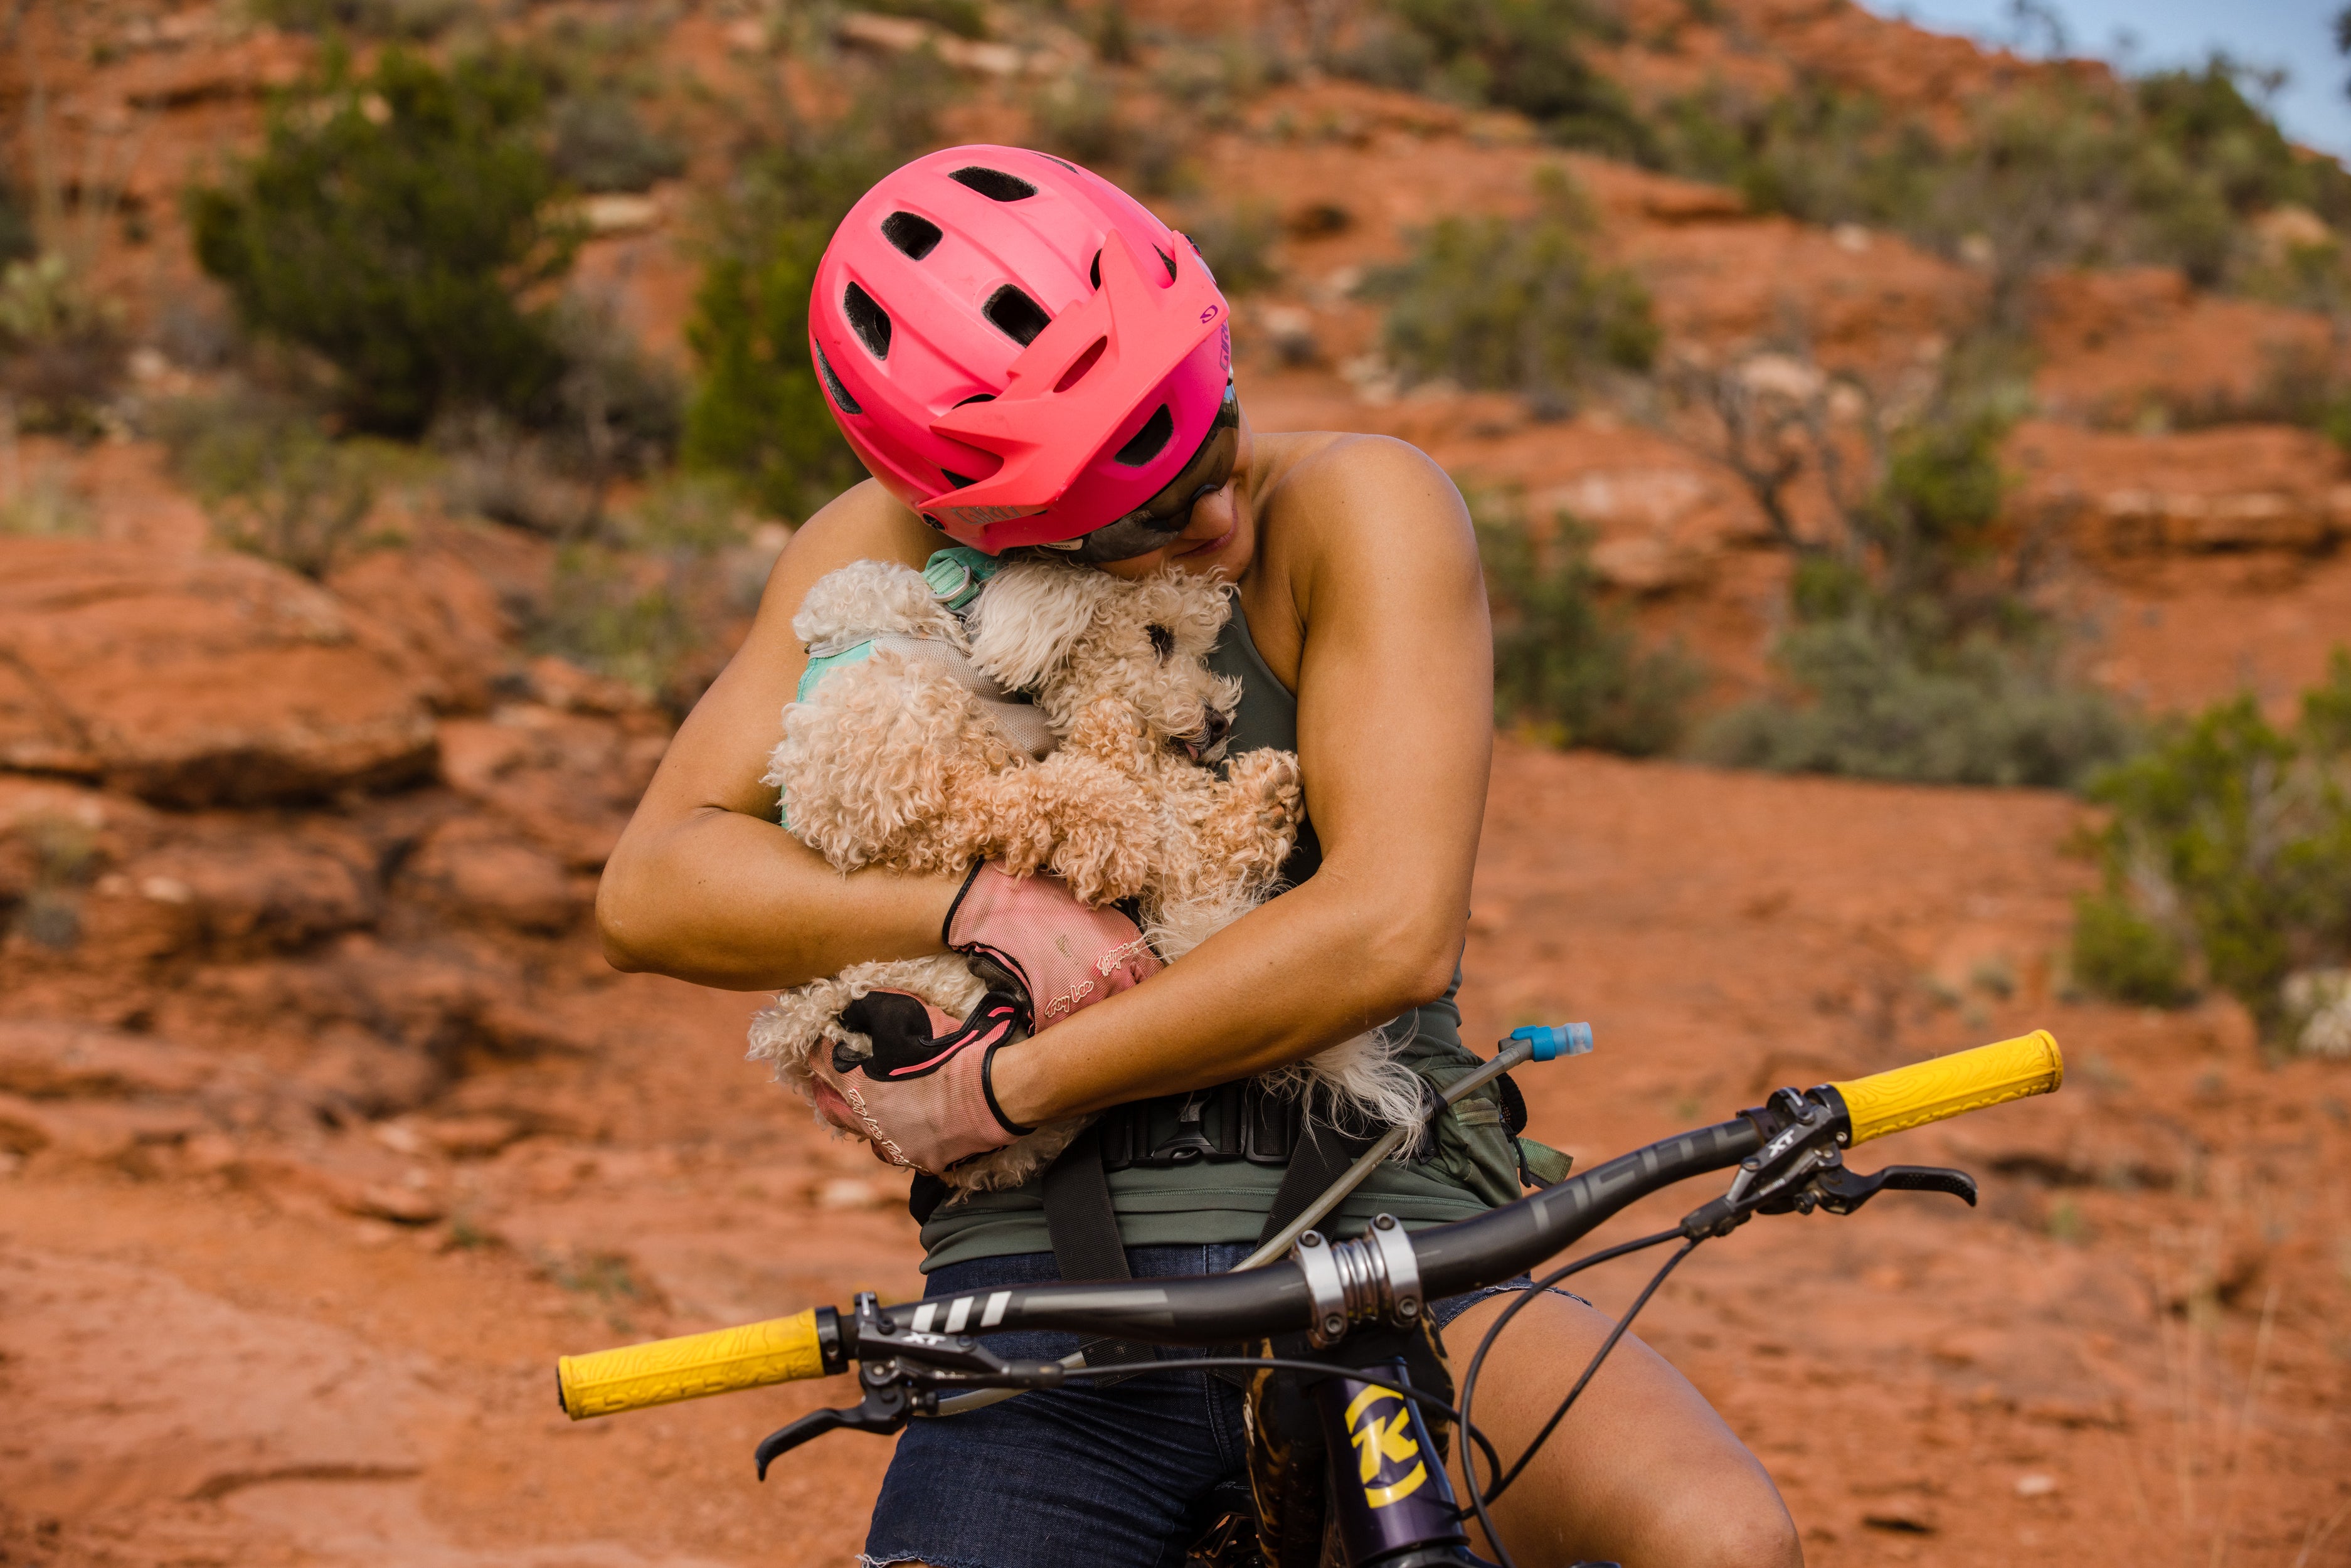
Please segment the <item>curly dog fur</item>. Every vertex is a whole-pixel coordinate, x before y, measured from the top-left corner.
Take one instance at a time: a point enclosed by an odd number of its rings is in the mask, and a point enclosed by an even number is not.
[[[1008,565],[984,587],[966,622],[938,604],[920,574],[893,564],[862,560],[830,574],[812,587],[793,627],[812,648],[885,636],[863,660],[827,673],[804,701],[789,704],[766,782],[778,787],[791,831],[842,873],[868,865],[926,873],[958,873],[978,859],[998,859],[1013,873],[1054,873],[1087,904],[1137,899],[1154,950],[1172,963],[1271,894],[1304,816],[1297,758],[1290,751],[1252,750],[1215,771],[1240,693],[1238,682],[1217,675],[1207,662],[1231,609],[1225,584],[1168,571],[1135,582],[1054,561]],[[778,1079],[808,1095],[812,1054],[841,1045],[862,1055],[871,1042],[839,1024],[840,1009],[872,989],[906,990],[957,1017],[976,1005],[984,988],[958,957],[865,964],[782,995],[754,1019],[751,1056],[774,1061]],[[1315,1081],[1354,1112],[1392,1123],[1417,1116],[1421,1082],[1373,1032],[1268,1076]],[[946,1174],[951,1186],[973,1191],[1019,1185],[1049,1164],[1085,1124],[1076,1117],[1051,1124]],[[1007,691],[1028,693],[1054,745],[1040,760],[1015,741],[989,704]]]

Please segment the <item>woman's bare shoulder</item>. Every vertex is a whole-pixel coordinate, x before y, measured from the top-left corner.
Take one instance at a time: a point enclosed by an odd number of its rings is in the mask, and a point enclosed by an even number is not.
[[[771,583],[795,583],[801,593],[815,577],[855,559],[893,560],[919,568],[944,539],[876,481],[869,479],[851,487],[810,517],[794,534],[782,557]]]
[[[1264,538],[1268,565],[1296,581],[1317,575],[1333,560],[1360,562],[1374,556],[1394,566],[1415,561],[1431,565],[1475,560],[1475,538],[1462,497],[1445,470],[1419,449],[1404,441],[1378,434],[1314,432],[1276,437],[1285,445],[1267,513]]]
[[[1310,533],[1322,535],[1336,528],[1344,537],[1364,528],[1384,529],[1395,521],[1439,516],[1449,522],[1466,522],[1467,514],[1457,488],[1442,467],[1411,444],[1385,435],[1337,432],[1282,434],[1270,439],[1281,444],[1272,498],[1274,514],[1287,522],[1294,517]]]

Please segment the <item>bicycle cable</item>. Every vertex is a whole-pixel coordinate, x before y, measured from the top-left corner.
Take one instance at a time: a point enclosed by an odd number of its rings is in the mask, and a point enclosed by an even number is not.
[[[1464,1455],[1463,1478],[1470,1506],[1501,1568],[1517,1568],[1490,1518],[1488,1506],[1514,1480],[1549,1437],[1662,1281],[1698,1244],[1692,1239],[1660,1269],[1602,1344],[1557,1410],[1507,1474],[1492,1458],[1491,1445],[1479,1441],[1489,1460],[1489,1475],[1499,1482],[1490,1495],[1480,1487],[1474,1467]],[[1504,1328],[1528,1304],[1563,1280],[1584,1270],[1682,1237],[1679,1227],[1601,1249],[1554,1270],[1525,1291],[1518,1292],[1482,1337],[1462,1382],[1460,1420],[1464,1430],[1477,1431],[1468,1415],[1485,1360]]]

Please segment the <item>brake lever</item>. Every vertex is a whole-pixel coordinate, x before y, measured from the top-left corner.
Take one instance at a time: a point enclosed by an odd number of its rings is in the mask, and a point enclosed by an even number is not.
[[[860,1406],[820,1409],[797,1419],[762,1439],[754,1452],[758,1479],[763,1482],[771,1462],[789,1450],[832,1430],[847,1428],[886,1436],[901,1431],[918,1406],[934,1398],[925,1391],[912,1388],[895,1364],[879,1362],[860,1370],[866,1385]]]
[[[1978,1204],[1978,1186],[1971,1175],[1955,1168],[1896,1165],[1873,1173],[1858,1173],[1842,1166],[1818,1174],[1808,1186],[1806,1196],[1815,1197],[1819,1207],[1836,1215],[1850,1215],[1883,1189],[1944,1193],[1958,1197],[1972,1207]]]
[[[754,1451],[761,1480],[774,1459],[790,1449],[833,1430],[845,1428],[887,1436],[900,1431],[914,1416],[935,1414],[939,1392],[987,1387],[1040,1388],[1060,1385],[1067,1371],[1059,1362],[1015,1361],[998,1355],[973,1335],[935,1333],[899,1327],[880,1311],[875,1294],[859,1291],[847,1329],[852,1350],[862,1362],[859,1375],[865,1391],[859,1406],[817,1409],[769,1435]]]
[[[1853,1213],[1883,1189],[1946,1193],[1976,1207],[1978,1185],[1969,1173],[1948,1167],[1890,1166],[1874,1173],[1858,1173],[1844,1166],[1837,1150],[1833,1147],[1812,1153],[1810,1166],[1757,1191],[1741,1192],[1747,1172],[1729,1192],[1685,1215],[1678,1228],[1690,1241],[1728,1235],[1756,1214],[1813,1213],[1817,1209],[1842,1216]]]

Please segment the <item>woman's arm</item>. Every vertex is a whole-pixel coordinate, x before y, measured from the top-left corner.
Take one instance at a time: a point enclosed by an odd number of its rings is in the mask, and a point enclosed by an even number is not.
[[[1301,768],[1324,862],[1311,880],[1251,913],[1141,987],[1087,1009],[994,1060],[991,1083],[1006,1115],[1024,1124],[1228,1081],[1301,1058],[1443,994],[1458,958],[1491,757],[1491,643],[1474,535],[1459,496],[1442,471],[1413,448],[1374,437],[1337,441],[1288,474],[1278,541],[1258,568],[1286,577],[1303,635],[1298,689]]]
[[[747,642],[682,725],[606,867],[596,902],[607,959],[622,970],[652,970],[722,989],[771,989],[798,985],[863,960],[915,956],[941,952],[940,927],[959,882],[867,871],[843,877],[778,825],[775,789],[759,782],[780,735],[780,710],[794,697],[806,656],[789,624],[809,588],[824,574],[857,559],[894,559],[919,568],[934,547],[935,536],[870,480],[824,507],[797,532],[775,566]]]

